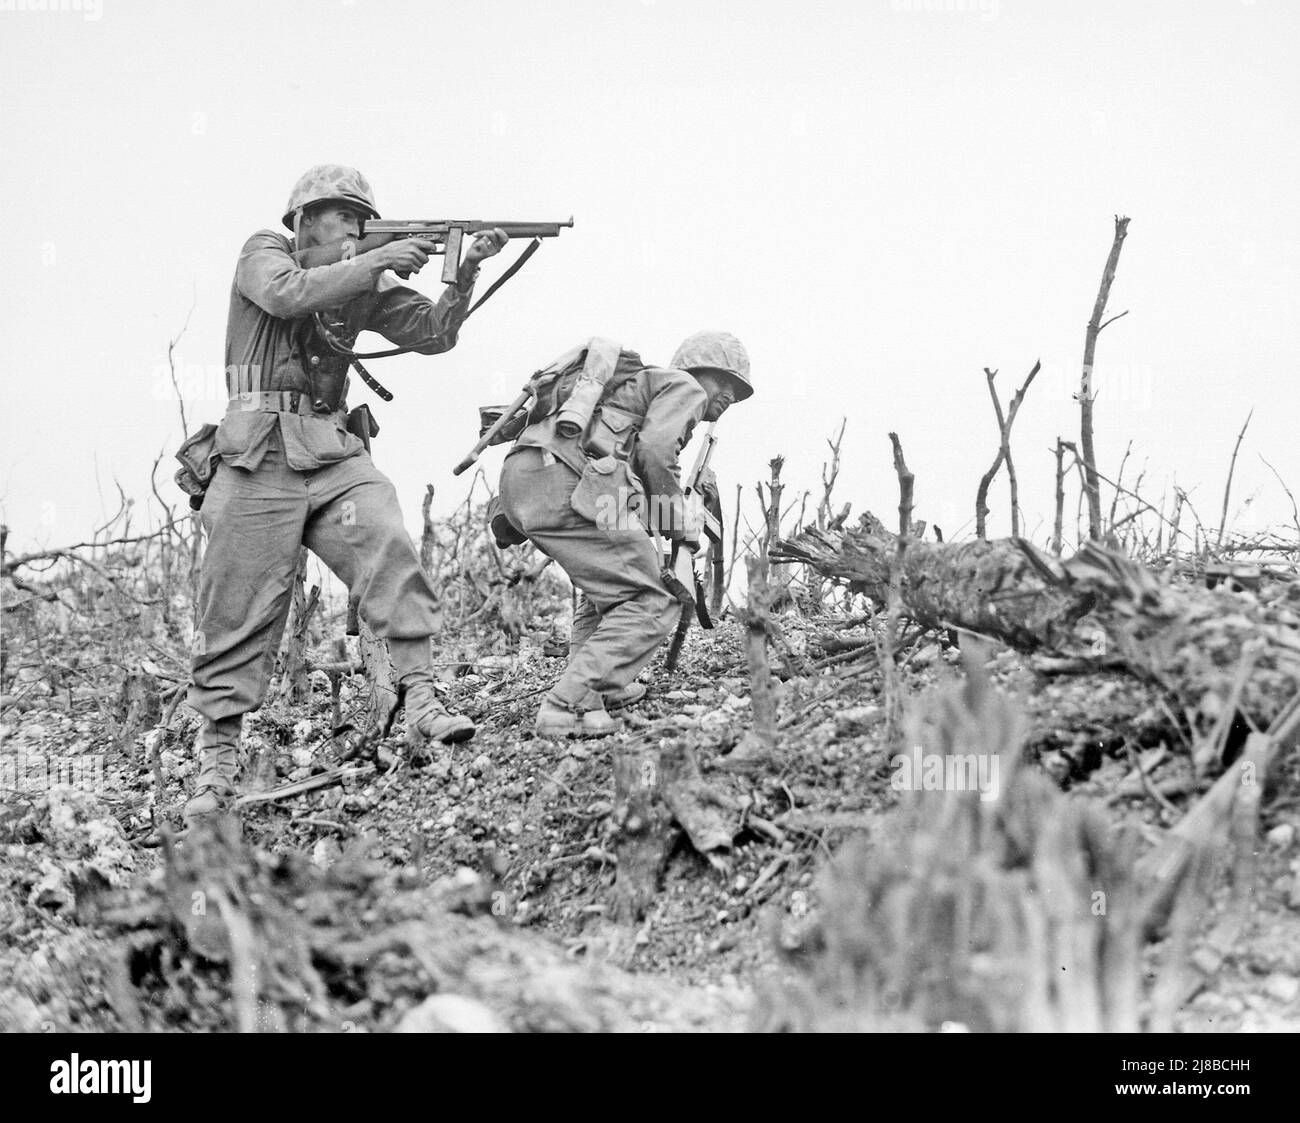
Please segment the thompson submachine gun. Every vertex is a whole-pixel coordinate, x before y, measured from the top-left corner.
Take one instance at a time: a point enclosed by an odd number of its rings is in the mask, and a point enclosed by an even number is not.
[[[574,227],[573,217],[565,222],[538,222],[461,219],[397,220],[369,220],[364,222],[360,239],[346,239],[297,251],[297,261],[304,269],[332,264],[358,256],[401,238],[417,238],[436,243],[435,252],[445,256],[441,279],[445,283],[455,283],[461,262],[461,247],[464,236],[501,229],[511,238],[533,238],[533,242],[516,264],[515,269],[534,252],[541,238],[558,237],[562,229]]]
[[[436,245],[433,252],[444,255],[442,281],[455,284],[459,273],[463,237],[499,228],[511,238],[533,239],[506,271],[483,294],[465,315],[475,312],[524,265],[540,246],[542,238],[557,237],[562,229],[575,225],[572,217],[566,222],[536,222],[458,219],[410,220],[371,220],[363,223],[361,238],[347,238],[295,251],[295,260],[301,268],[315,268],[351,260],[400,238],[417,238]],[[299,345],[316,407],[324,411],[336,406],[350,365],[368,386],[386,402],[394,396],[363,367],[361,360],[395,356],[414,350],[415,346],[403,346],[362,354],[353,350],[355,336],[347,333],[345,324],[335,316],[320,312],[313,314]]]

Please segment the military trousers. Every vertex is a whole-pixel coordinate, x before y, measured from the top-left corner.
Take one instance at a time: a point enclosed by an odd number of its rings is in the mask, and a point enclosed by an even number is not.
[[[677,622],[679,605],[661,583],[659,555],[649,534],[635,519],[623,520],[627,524],[609,530],[575,512],[569,503],[580,476],[566,464],[535,447],[525,447],[508,456],[501,476],[500,497],[504,513],[535,545],[562,567],[587,601],[574,626],[585,634],[551,692],[552,700],[575,711],[601,707],[600,695],[624,687],[636,677]]]
[[[377,636],[387,640],[397,680],[431,670],[431,637],[440,624],[437,596],[403,523],[395,488],[364,453],[302,472],[288,467],[277,427],[261,462],[252,470],[219,463],[200,512],[207,540],[200,576],[189,705],[213,722],[245,714],[264,702],[289,610],[299,546],[307,546],[359,599],[358,611]]]

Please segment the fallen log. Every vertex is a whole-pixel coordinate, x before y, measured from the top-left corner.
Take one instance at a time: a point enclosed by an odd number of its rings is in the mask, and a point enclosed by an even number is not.
[[[1063,656],[1080,665],[1114,665],[1159,684],[1177,699],[1194,728],[1208,728],[1235,699],[1242,715],[1257,728],[1266,728],[1300,686],[1300,600],[1293,589],[1271,598],[1176,583],[1117,552],[1090,542],[1066,562],[1040,552],[1021,538],[953,544],[910,541],[901,561],[902,612],[927,628],[956,628],[996,638],[1020,650]],[[887,602],[891,567],[897,554],[895,537],[868,513],[858,527],[839,531],[809,528],[771,548],[773,560],[805,563],[823,575],[843,579],[882,605]],[[1237,683],[1237,670],[1246,657],[1255,660],[1246,683]]]

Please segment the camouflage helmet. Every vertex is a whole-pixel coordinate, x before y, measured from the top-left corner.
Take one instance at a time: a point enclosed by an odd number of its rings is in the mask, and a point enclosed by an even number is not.
[[[295,215],[302,209],[315,203],[327,201],[346,202],[365,212],[367,218],[379,219],[380,215],[376,208],[372,189],[363,175],[357,169],[335,164],[325,164],[312,167],[299,178],[292,191],[282,221],[287,228],[293,231]]]
[[[753,389],[749,374],[750,367],[748,355],[742,343],[734,336],[726,332],[704,331],[691,335],[679,346],[670,363],[673,368],[695,372],[701,370],[716,370],[731,376],[737,392],[736,401],[743,401],[752,395]]]

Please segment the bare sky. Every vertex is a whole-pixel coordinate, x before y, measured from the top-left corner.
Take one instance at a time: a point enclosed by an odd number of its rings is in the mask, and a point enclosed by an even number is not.
[[[374,456],[396,483],[413,530],[426,481],[445,511],[466,493],[449,469],[476,439],[476,405],[509,400],[531,371],[590,334],[610,336],[663,364],[683,336],[706,327],[733,331],[749,346],[757,395],[724,418],[716,464],[729,502],[738,481],[751,494],[771,455],[785,454],[790,493],[816,487],[827,435],[848,416],[839,499],[890,518],[898,498],[886,432],[898,430],[916,478],[916,516],[969,535],[975,490],[998,445],[982,367],[995,367],[1006,399],[1039,356],[1045,366],[1022,408],[1014,443],[1030,534],[1041,542],[1051,526],[1053,442],[1078,436],[1076,389],[1087,322],[1118,212],[1133,216],[1110,309],[1131,312],[1101,335],[1096,376],[1099,468],[1112,477],[1131,439],[1130,481],[1145,463],[1144,493],[1155,503],[1175,479],[1216,527],[1232,444],[1249,410],[1256,410],[1237,468],[1233,505],[1242,527],[1291,520],[1291,505],[1260,454],[1300,489],[1298,356],[1300,5],[1283,1],[936,0],[797,3],[652,0],[255,3],[0,0],[0,193],[10,225],[0,289],[8,336],[0,442],[0,511],[18,547],[79,541],[116,502],[113,477],[144,506],[155,456],[164,498],[182,502],[170,480],[180,425],[166,370],[167,342],[187,323],[175,353],[191,425],[221,416],[224,324],[236,252],[253,230],[275,225],[293,181],[311,163],[351,162],[368,174],[385,217],[577,218],[467,326],[454,352],[374,364],[398,398],[387,406],[355,386],[352,402],[371,401],[383,427]],[[1007,531],[1005,481],[997,481],[991,531]],[[502,451],[483,457],[494,485]],[[433,267],[418,284],[437,293]]]

